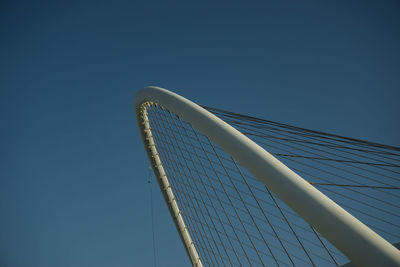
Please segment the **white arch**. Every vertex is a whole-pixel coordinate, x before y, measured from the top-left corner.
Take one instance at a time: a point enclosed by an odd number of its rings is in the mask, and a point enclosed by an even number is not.
[[[302,178],[258,145],[234,128],[198,105],[170,91],[157,87],[145,87],[135,95],[134,103],[136,116],[146,149],[150,159],[156,166],[154,170],[164,184],[160,184],[161,189],[169,186],[168,180],[163,169],[151,136],[151,130],[148,124],[146,112],[146,102],[157,103],[183,118],[204,135],[208,136],[214,142],[229,154],[273,192],[307,222],[311,225],[354,263],[359,266],[400,266],[400,252],[392,245],[315,188]],[[202,265],[200,260],[180,213],[171,191],[163,191],[166,200],[171,202],[170,210],[193,264]]]

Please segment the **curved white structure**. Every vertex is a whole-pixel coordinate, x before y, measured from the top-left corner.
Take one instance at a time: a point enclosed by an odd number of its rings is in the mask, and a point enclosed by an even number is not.
[[[162,161],[158,156],[147,117],[146,105],[156,103],[181,117],[227,152],[273,192],[307,222],[328,240],[354,263],[359,266],[400,266],[400,252],[393,246],[322,193],[258,145],[238,131],[214,115],[192,102],[174,93],[158,87],[146,87],[137,93],[134,102],[136,116],[146,150],[163,193],[191,260],[194,266],[203,266],[182,217],[162,165]]]

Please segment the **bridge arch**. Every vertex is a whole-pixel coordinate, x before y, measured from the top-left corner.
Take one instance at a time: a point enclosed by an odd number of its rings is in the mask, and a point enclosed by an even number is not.
[[[334,202],[256,143],[228,124],[203,108],[187,99],[165,89],[157,87],[146,87],[137,93],[134,102],[136,117],[147,153],[170,211],[192,263],[196,266],[203,266],[202,262],[182,216],[172,188],[164,169],[162,160],[158,154],[157,147],[152,135],[152,131],[147,114],[147,108],[154,105],[158,105],[182,118],[224,150],[243,166],[307,222],[344,254],[355,264],[361,266],[400,266],[400,252],[384,239]]]

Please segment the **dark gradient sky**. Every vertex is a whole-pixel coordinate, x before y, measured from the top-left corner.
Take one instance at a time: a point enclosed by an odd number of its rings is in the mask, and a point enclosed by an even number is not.
[[[395,1],[276,1],[272,2],[214,1],[82,1],[0,1],[0,150],[0,266],[8,267],[29,266],[153,266],[147,175],[148,165],[134,117],[132,101],[135,93],[144,86],[157,85],[174,91],[198,103],[308,128],[399,146],[400,142],[400,5]],[[188,266],[188,260],[159,192],[154,183],[157,257],[158,266]]]

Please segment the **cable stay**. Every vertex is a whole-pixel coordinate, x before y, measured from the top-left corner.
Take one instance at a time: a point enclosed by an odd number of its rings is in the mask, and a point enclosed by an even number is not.
[[[149,170],[147,182],[149,186],[150,207],[151,224],[152,238],[153,259],[153,266],[156,267],[157,267],[156,248],[155,234],[154,219],[154,207],[153,202],[152,183],[152,179],[151,181],[152,175],[152,171],[150,166],[149,169]]]
[[[146,119],[160,159],[194,246],[201,261],[197,266],[342,266],[352,261],[320,234],[316,228],[309,224],[267,187],[256,178],[234,158],[182,117],[177,115],[160,104],[150,102],[146,104]],[[304,179],[390,243],[397,245],[400,241],[400,147],[382,144],[316,131],[210,107],[202,106],[215,115],[251,139],[299,175]]]

